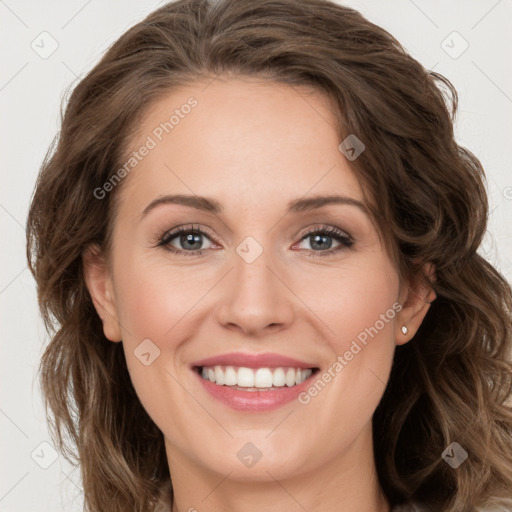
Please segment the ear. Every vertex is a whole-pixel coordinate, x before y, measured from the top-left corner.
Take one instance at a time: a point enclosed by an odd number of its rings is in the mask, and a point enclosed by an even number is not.
[[[121,331],[118,319],[112,281],[106,261],[97,245],[92,245],[83,251],[82,255],[84,274],[86,284],[96,310],[103,324],[103,330],[106,338],[114,342],[122,341]]]
[[[403,285],[399,297],[399,303],[403,306],[397,316],[396,330],[395,337],[397,345],[405,344],[413,338],[419,328],[429,309],[431,303],[435,300],[437,296],[430,283],[436,280],[435,275],[435,266],[431,263],[426,263],[416,275]],[[401,330],[405,325],[407,332],[405,333]]]

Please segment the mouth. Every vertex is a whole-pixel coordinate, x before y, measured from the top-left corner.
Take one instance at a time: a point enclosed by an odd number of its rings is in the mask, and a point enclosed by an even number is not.
[[[252,413],[265,413],[294,402],[305,389],[310,386],[313,378],[321,369],[310,361],[301,360],[278,353],[258,353],[231,352],[192,362],[190,366],[197,379],[200,386],[208,396],[234,410]]]
[[[318,367],[305,368],[289,367],[267,367],[253,368],[241,366],[219,365],[213,365],[209,366],[194,366],[193,370],[204,380],[217,385],[230,388],[234,390],[247,392],[266,391],[276,391],[287,388],[292,388],[300,385],[309,379],[319,371]]]

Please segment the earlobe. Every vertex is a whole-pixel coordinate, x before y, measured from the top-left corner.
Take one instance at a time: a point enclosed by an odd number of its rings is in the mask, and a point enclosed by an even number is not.
[[[420,273],[410,280],[409,285],[404,287],[400,295],[401,303],[403,307],[398,316],[395,337],[397,345],[405,344],[413,338],[424,319],[430,307],[430,304],[436,299],[436,294],[431,284],[435,279],[435,268],[433,264],[429,263],[423,266]]]
[[[117,312],[111,277],[106,263],[101,251],[97,245],[91,245],[83,252],[82,256],[84,276],[86,284],[95,308],[101,320],[102,320],[105,337],[111,341],[116,342],[121,341],[122,337],[117,315]]]

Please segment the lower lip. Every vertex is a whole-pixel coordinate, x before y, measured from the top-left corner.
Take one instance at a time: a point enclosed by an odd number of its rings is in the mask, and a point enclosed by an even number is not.
[[[292,401],[297,399],[298,395],[308,387],[311,383],[311,379],[315,374],[314,372],[310,377],[300,384],[290,387],[286,386],[275,388],[265,391],[243,391],[226,386],[217,384],[202,378],[195,370],[194,373],[201,382],[205,390],[213,397],[233,409],[248,412],[260,412],[269,411],[280,407]]]

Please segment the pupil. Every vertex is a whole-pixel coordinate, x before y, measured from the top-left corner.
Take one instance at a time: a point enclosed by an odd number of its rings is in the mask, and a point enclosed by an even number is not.
[[[195,243],[199,245],[200,248],[201,244],[201,235],[197,233],[193,234],[182,235],[180,241],[184,247],[188,244],[192,245]],[[190,245],[189,246],[189,248],[194,249],[199,248],[197,247],[190,247]]]
[[[331,239],[329,244],[329,242],[325,242],[326,239],[330,239],[330,237],[325,235],[318,235],[318,234],[313,236],[314,241],[311,245],[313,249],[318,248],[322,249],[323,248],[330,248],[332,244],[332,240]]]

